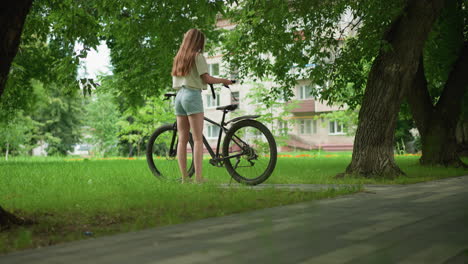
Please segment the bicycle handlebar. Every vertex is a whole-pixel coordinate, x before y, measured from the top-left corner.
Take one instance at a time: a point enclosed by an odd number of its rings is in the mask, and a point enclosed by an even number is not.
[[[216,96],[214,90],[213,84],[209,84],[211,88],[213,99],[216,99]],[[236,80],[231,80],[231,81],[234,85],[236,82]],[[229,89],[230,87],[227,85],[222,85],[225,87]]]
[[[164,100],[169,100],[171,96],[172,97],[177,95],[174,93],[166,93],[164,94],[165,98]],[[213,84],[208,84],[210,85],[213,97],[213,99],[216,99],[216,94],[215,96]],[[225,87],[229,89],[231,88],[227,85],[222,85]],[[236,83],[236,80],[231,80],[231,81],[233,84]]]

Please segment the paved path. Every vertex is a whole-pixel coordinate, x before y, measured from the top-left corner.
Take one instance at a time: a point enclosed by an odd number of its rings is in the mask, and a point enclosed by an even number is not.
[[[184,224],[170,226],[100,238],[67,243],[40,249],[27,250],[0,257],[0,264],[19,263],[68,263],[127,263],[145,264],[149,263],[174,264],[193,263],[378,263],[468,263],[468,176],[432,182],[401,186],[370,186],[366,192],[336,198],[265,209],[223,217],[206,219]]]

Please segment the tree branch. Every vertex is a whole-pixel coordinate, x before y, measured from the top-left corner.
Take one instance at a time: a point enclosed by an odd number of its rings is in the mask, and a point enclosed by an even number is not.
[[[422,135],[427,127],[427,123],[434,109],[429,92],[428,93],[427,82],[424,72],[424,68],[422,55],[420,56],[419,64],[418,69],[414,78],[412,87],[406,91],[406,98],[411,110],[412,115],[416,123],[418,130]]]
[[[463,97],[468,87],[468,78],[467,74],[468,64],[468,41],[465,41],[460,51],[459,56],[452,69],[447,80],[440,98],[436,105],[436,110],[442,112],[442,116],[446,118],[450,118],[455,116],[458,117],[461,110],[461,106],[463,99]]]

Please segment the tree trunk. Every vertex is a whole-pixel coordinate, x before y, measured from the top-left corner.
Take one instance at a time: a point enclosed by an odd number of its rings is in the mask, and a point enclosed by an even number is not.
[[[465,166],[458,155],[456,133],[457,127],[462,109],[463,98],[468,86],[468,78],[466,78],[466,69],[468,69],[468,41],[464,43],[457,60],[454,64],[439,100],[435,106],[432,105],[430,96],[428,90],[422,62],[421,62],[414,80],[413,89],[408,90],[407,97],[412,113],[421,136],[422,148],[422,156],[420,160],[421,164],[426,165]]]
[[[34,222],[32,221],[19,218],[12,214],[6,211],[0,206],[0,231],[10,228],[13,225],[27,225],[34,224]]]
[[[3,3],[0,12],[0,89],[0,97],[3,93],[11,64],[18,50],[21,35],[25,20],[33,1],[34,0],[10,0],[5,3]]]
[[[456,131],[457,146],[457,150],[460,156],[468,156],[468,120],[466,120],[464,116],[459,121]]]
[[[129,143],[128,142],[129,150],[129,154],[128,155],[129,157],[133,157],[134,153],[133,155],[134,149],[134,148],[133,144]]]
[[[140,157],[141,151],[141,143],[143,140],[143,135],[138,142],[137,145],[137,157]]]
[[[455,134],[455,129],[448,120],[444,119],[440,113],[436,113],[431,120],[427,127],[425,133],[421,134],[422,152],[422,156],[419,162],[423,165],[438,165],[459,167],[464,165],[459,156],[457,149]]]
[[[9,144],[7,141],[6,146],[5,160],[8,161],[8,156],[9,148]]]
[[[404,174],[395,163],[394,156],[394,136],[397,117],[402,99],[405,92],[411,85],[419,63],[419,55],[422,51],[425,42],[435,20],[439,15],[445,0],[420,0],[418,1],[407,1],[407,5],[400,16],[392,23],[384,36],[384,42],[390,44],[391,48],[381,48],[379,54],[373,64],[369,75],[361,109],[359,113],[359,121],[354,144],[352,160],[346,170],[346,174],[355,174],[367,177],[394,177]]]
[[[3,93],[12,62],[18,50],[21,35],[25,20],[33,1],[34,0],[9,0],[2,4],[2,8],[0,10],[0,98]],[[20,224],[25,222],[5,211],[0,206],[0,230],[6,228],[12,224],[18,223]]]

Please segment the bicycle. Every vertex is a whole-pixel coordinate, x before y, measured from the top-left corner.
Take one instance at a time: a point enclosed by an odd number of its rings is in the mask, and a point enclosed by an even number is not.
[[[232,104],[224,106],[220,106],[215,109],[223,111],[221,122],[217,123],[204,116],[204,120],[220,128],[216,146],[216,153],[212,148],[203,134],[203,143],[212,158],[208,162],[213,166],[220,167],[224,166],[232,178],[240,183],[248,185],[256,185],[261,183],[268,179],[272,173],[276,165],[277,155],[277,149],[275,140],[272,134],[268,128],[260,122],[256,120],[261,115],[246,115],[237,117],[225,122],[225,118],[227,113],[234,111],[238,108],[238,104]],[[164,125],[156,129],[151,136],[147,145],[146,155],[148,165],[151,171],[157,178],[179,180],[181,179],[180,173],[177,160],[177,146],[178,142],[177,131],[177,122]],[[190,132],[187,153],[187,166],[188,176],[191,177],[194,173],[194,167],[192,155],[193,145],[193,140]],[[168,100],[175,96],[175,93],[166,93],[164,100]],[[223,131],[225,134],[222,147],[222,153],[219,152]],[[212,85],[210,84],[213,99],[217,99]],[[229,86],[223,86],[229,89],[234,100],[238,102]]]

